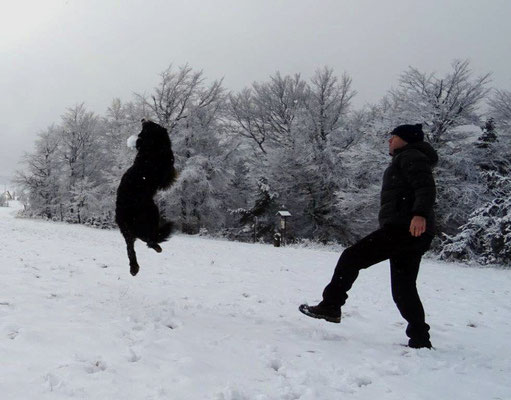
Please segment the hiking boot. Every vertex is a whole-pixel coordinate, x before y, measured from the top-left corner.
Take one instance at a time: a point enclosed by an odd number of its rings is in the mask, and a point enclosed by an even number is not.
[[[329,322],[336,323],[340,323],[341,317],[341,312],[340,307],[325,306],[321,303],[317,304],[319,305],[314,306],[310,306],[306,304],[299,305],[299,311],[308,316],[314,318],[319,319],[323,319]]]
[[[422,348],[426,348],[431,349],[432,347],[432,345],[429,339],[420,339],[410,338],[408,344],[409,347],[412,348],[418,349]]]
[[[430,327],[427,323],[416,323],[414,324],[408,324],[406,331],[406,335],[410,338],[408,344],[409,347],[418,349],[422,348],[426,348],[431,349],[432,345],[430,341],[430,337],[429,333]]]

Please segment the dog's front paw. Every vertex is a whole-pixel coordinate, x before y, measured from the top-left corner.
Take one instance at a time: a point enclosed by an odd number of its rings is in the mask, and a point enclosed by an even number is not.
[[[139,266],[135,264],[136,265],[130,265],[130,272],[132,276],[136,276],[139,271]]]

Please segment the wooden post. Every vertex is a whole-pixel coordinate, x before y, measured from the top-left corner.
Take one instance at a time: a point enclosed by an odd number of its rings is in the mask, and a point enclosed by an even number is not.
[[[287,218],[292,216],[290,212],[285,210],[281,210],[276,214],[280,216],[279,227],[279,232],[281,232],[282,240],[282,244],[284,247],[286,243],[287,227]]]
[[[255,217],[254,222],[254,243],[258,242],[257,241],[257,225],[258,221],[257,217]]]

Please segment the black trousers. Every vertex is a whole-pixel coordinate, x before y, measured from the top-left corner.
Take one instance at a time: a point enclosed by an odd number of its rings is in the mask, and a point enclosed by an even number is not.
[[[429,326],[425,322],[425,313],[416,288],[416,281],[422,256],[429,248],[433,237],[426,233],[414,238],[408,231],[408,227],[395,226],[380,229],[370,234],[352,246],[344,250],[339,259],[331,281],[324,290],[322,304],[329,307],[341,307],[348,297],[347,293],[350,289],[358,276],[360,270],[385,260],[390,259],[392,296],[402,316],[409,323],[406,332],[408,337],[416,339],[429,339]]]

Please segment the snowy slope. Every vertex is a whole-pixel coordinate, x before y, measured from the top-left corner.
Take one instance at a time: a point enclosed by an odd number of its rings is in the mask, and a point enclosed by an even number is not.
[[[341,325],[310,319],[297,312],[299,303],[317,301],[339,255],[332,252],[243,244],[176,235],[165,244],[162,255],[137,244],[141,273],[135,278],[131,277],[121,235],[115,231],[101,231],[79,226],[13,218],[15,202],[8,208],[0,208],[0,255],[2,276],[0,294],[0,399],[233,399],[465,399],[511,399],[511,271],[467,267],[428,261],[424,263],[418,280],[436,350],[412,350],[398,345],[406,342],[403,322],[390,297],[388,264],[384,263],[362,272],[351,293]]]

